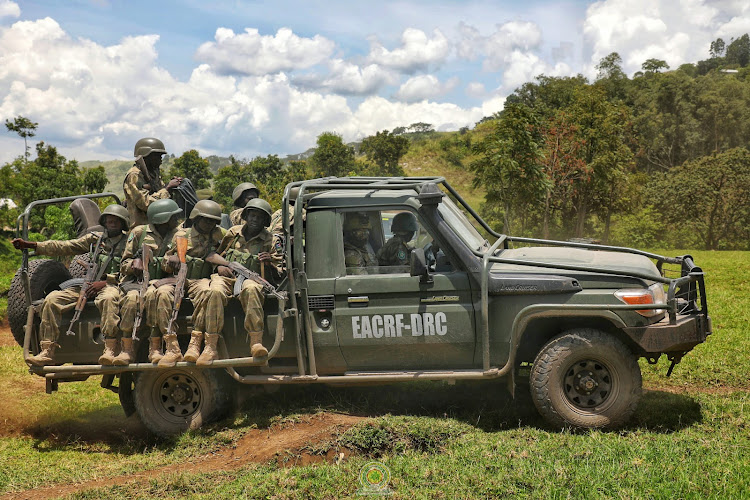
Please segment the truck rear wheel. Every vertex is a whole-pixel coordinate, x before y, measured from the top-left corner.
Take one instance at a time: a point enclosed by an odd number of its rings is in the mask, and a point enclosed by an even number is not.
[[[153,433],[160,436],[166,436],[178,434],[188,430],[196,429],[222,416],[229,407],[230,398],[226,373],[222,370],[183,368],[150,371],[139,374],[135,381],[134,396],[135,409],[143,424]]]
[[[535,359],[530,376],[531,393],[534,404],[542,416],[555,427],[602,428],[616,428],[626,423],[636,409],[642,390],[641,372],[636,357],[620,340],[602,331],[591,329],[579,329],[566,332],[554,338],[543,347]]]
[[[28,269],[31,297],[32,301],[44,298],[51,292],[59,289],[59,285],[71,277],[69,271],[61,262],[47,259],[30,260]],[[12,278],[8,294],[8,301],[7,312],[9,325],[14,338],[19,345],[23,346],[24,336],[24,328],[27,318],[27,305],[20,268]]]

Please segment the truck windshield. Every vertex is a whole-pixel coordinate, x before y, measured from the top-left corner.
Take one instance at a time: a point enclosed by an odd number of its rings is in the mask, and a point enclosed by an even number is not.
[[[468,247],[475,251],[479,251],[488,246],[488,242],[484,239],[476,229],[450,198],[445,197],[439,205],[438,210],[441,215],[446,222],[461,239],[466,243]]]

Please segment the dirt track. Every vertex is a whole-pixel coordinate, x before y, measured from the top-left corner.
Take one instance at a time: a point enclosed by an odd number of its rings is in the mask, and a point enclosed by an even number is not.
[[[0,499],[39,499],[54,498],[101,486],[107,486],[146,481],[165,474],[235,470],[248,464],[276,460],[279,466],[285,467],[323,461],[332,461],[337,458],[333,452],[326,456],[312,455],[303,449],[330,440],[353,425],[365,418],[332,413],[321,413],[304,417],[300,421],[261,429],[252,429],[237,442],[208,455],[195,457],[187,462],[119,476],[66,485],[61,485],[5,494]],[[91,427],[85,422],[73,428],[67,423],[64,430],[44,424],[25,413],[22,401],[30,395],[44,393],[44,382],[43,378],[30,376],[9,384],[0,384],[0,400],[4,401],[0,421],[0,437],[14,436],[53,437],[57,434],[67,435],[76,434],[85,442],[107,441],[121,437],[113,435],[126,431],[129,436],[145,435],[145,431],[135,417],[126,420],[133,429],[103,430],[96,426]],[[0,346],[16,345],[7,325],[0,325]]]

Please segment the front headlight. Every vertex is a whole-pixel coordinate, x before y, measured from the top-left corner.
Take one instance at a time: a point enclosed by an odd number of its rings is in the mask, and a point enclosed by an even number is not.
[[[646,305],[649,304],[662,304],[666,305],[666,297],[663,285],[657,282],[645,289],[641,288],[637,289],[622,289],[615,292],[615,296],[624,303],[633,305],[638,304]],[[665,309],[643,309],[635,311],[645,317],[652,317],[664,313]]]

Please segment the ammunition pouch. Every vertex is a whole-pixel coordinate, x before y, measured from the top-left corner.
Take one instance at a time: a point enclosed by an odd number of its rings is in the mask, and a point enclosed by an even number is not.
[[[201,258],[186,257],[187,273],[187,279],[198,279],[210,277],[213,272],[213,265]]]
[[[154,280],[162,278],[164,274],[162,266],[163,257],[153,257],[149,262],[148,268],[149,270],[149,276],[150,280]]]
[[[225,259],[230,262],[238,262],[250,271],[260,272],[260,262],[256,255],[248,252],[244,252],[234,249],[230,249],[226,251]]]
[[[112,258],[104,271],[103,270],[102,276],[109,274],[115,274],[119,273],[121,260],[120,256]],[[102,266],[106,261],[108,256],[104,253],[100,253],[97,257],[97,267]]]

